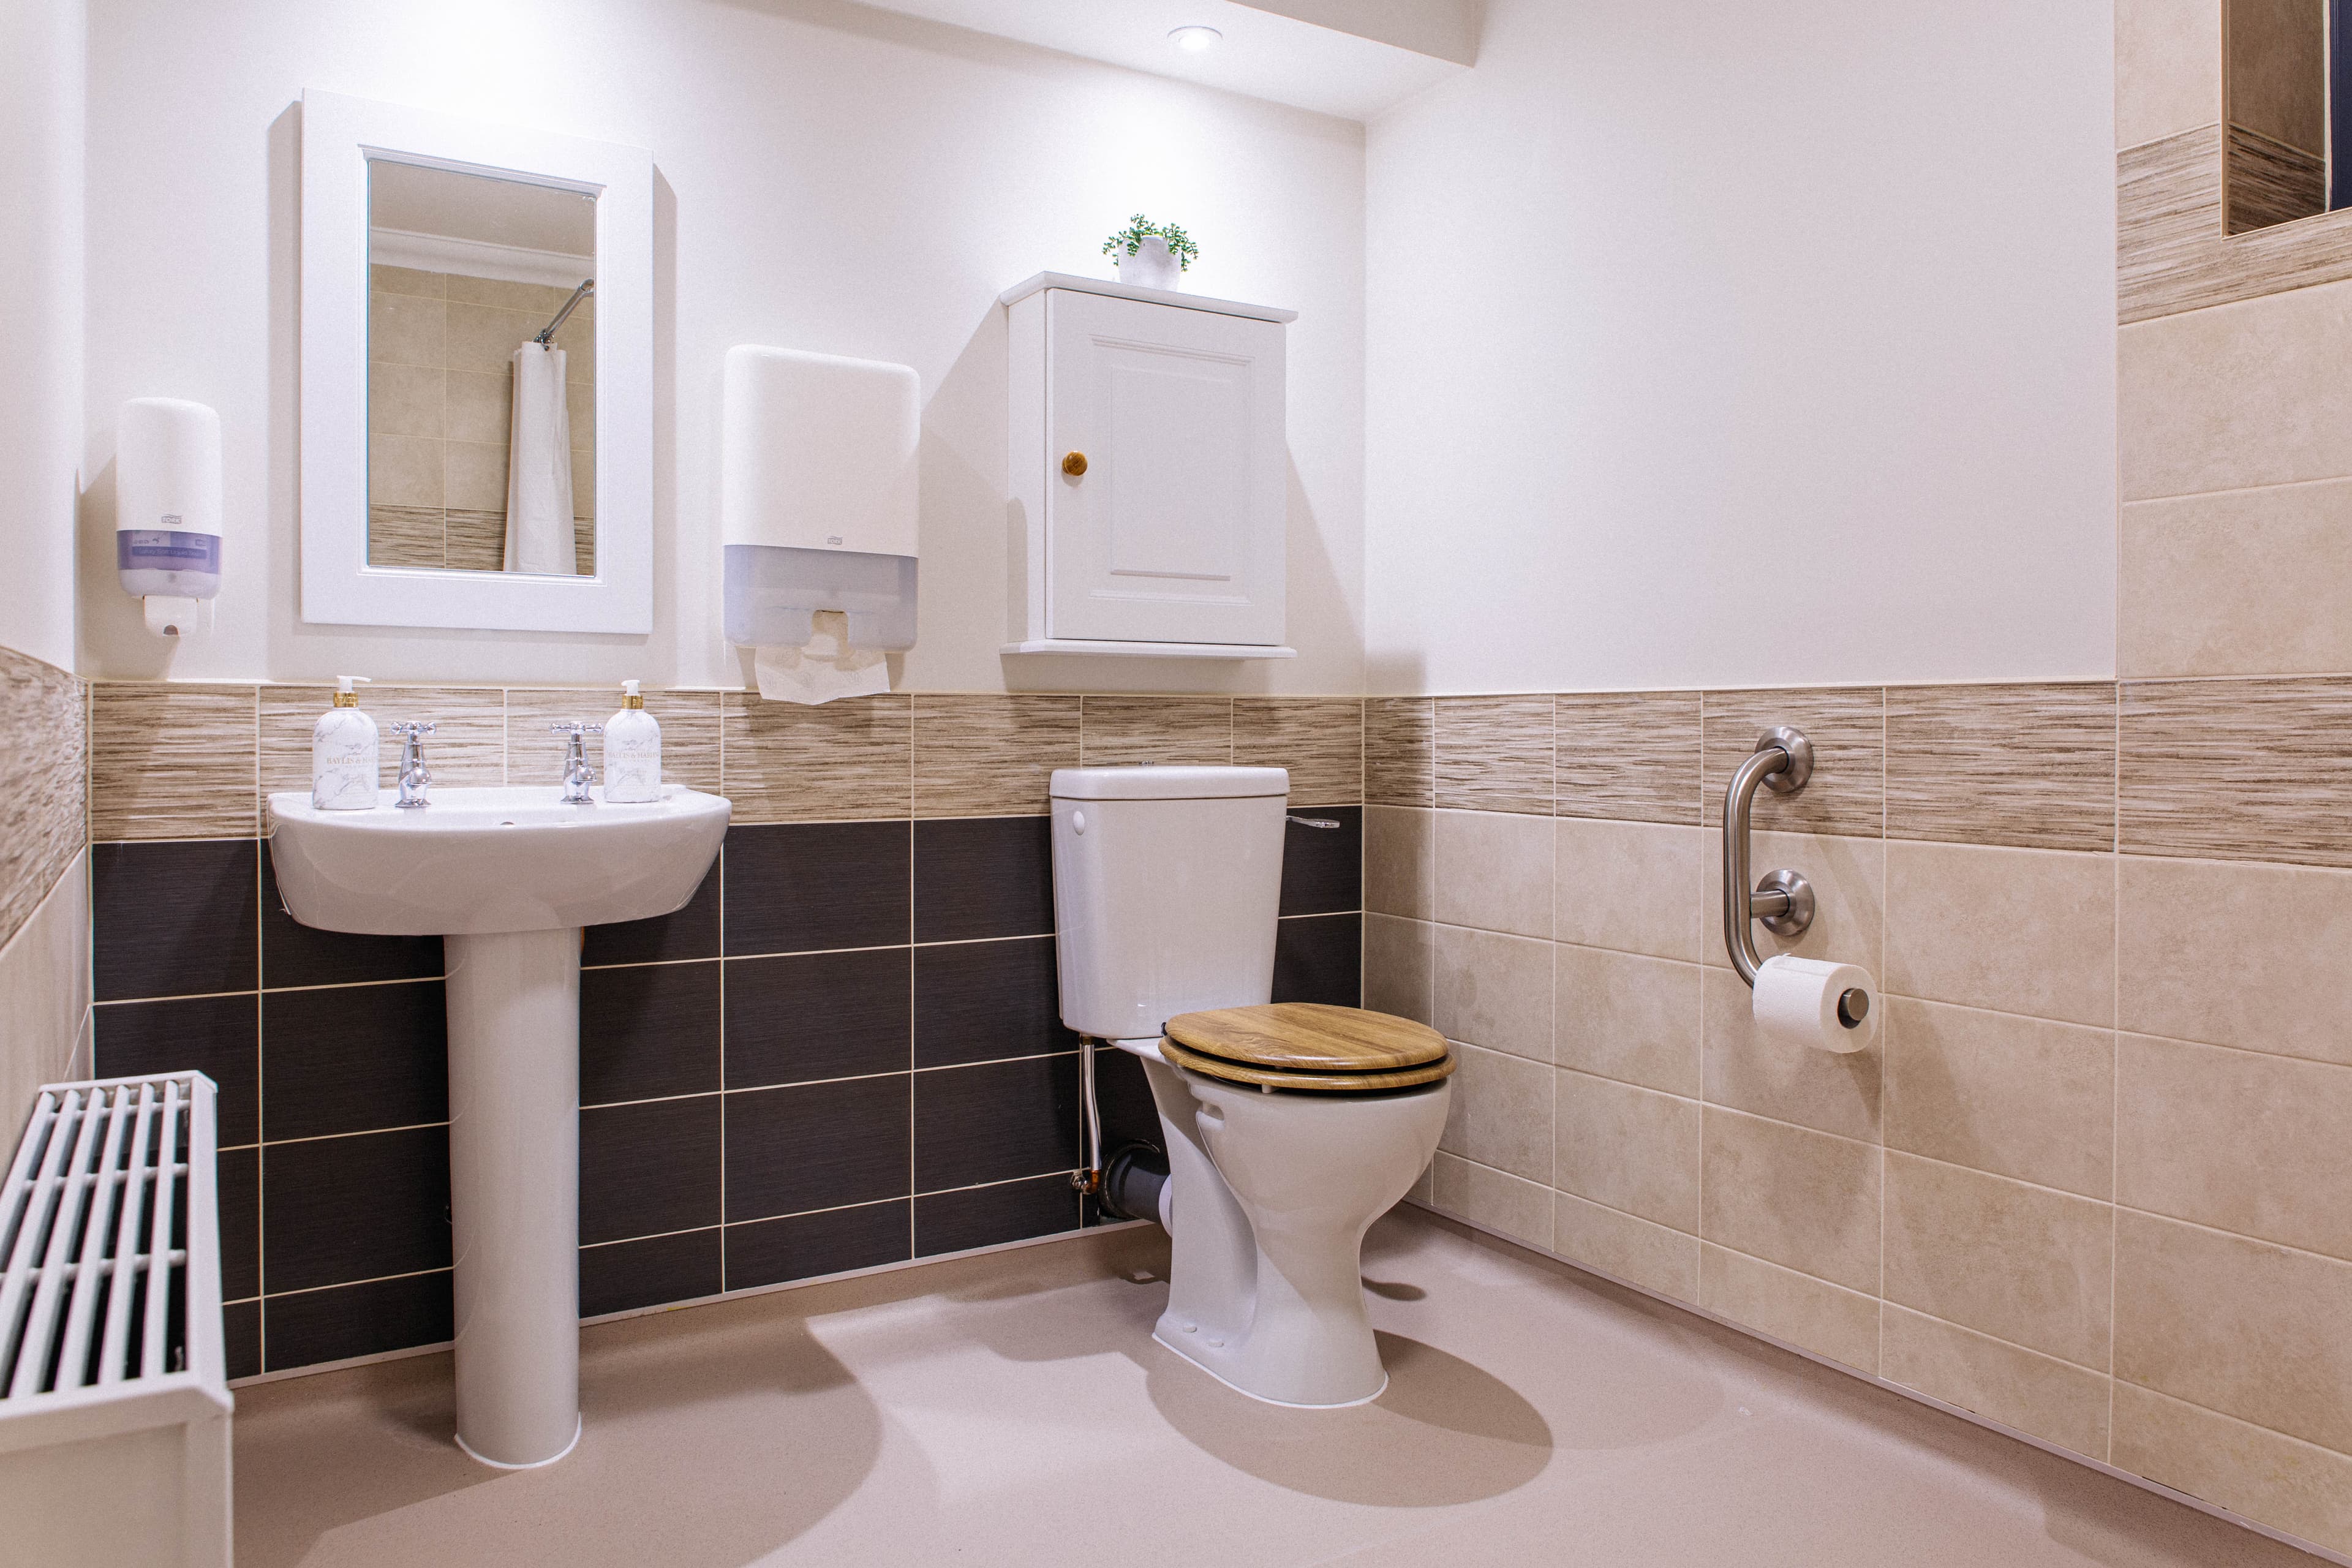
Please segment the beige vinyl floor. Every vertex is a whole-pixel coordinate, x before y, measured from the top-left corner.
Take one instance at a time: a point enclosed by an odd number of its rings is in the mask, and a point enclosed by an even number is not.
[[[297,1564],[654,1564],[721,1568],[748,1564],[1597,1564],[1939,1568],[2104,1564],[2308,1568],[2316,1559],[1416,1211],[1400,1210],[1373,1229],[1363,1268],[1392,1384],[1373,1405],[1339,1412],[1288,1411],[1244,1400],[1150,1341],[1164,1294],[1165,1241],[1156,1230],[1127,1230],[595,1326],[583,1333],[583,1439],[570,1459],[542,1471],[497,1474],[451,1447],[450,1362],[445,1353],[242,1389],[235,1427],[239,1568]]]

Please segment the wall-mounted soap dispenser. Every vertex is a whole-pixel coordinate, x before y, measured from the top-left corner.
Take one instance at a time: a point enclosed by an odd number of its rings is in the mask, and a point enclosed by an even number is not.
[[[217,414],[205,405],[169,398],[136,398],[123,404],[119,418],[116,462],[117,504],[117,563],[124,590],[142,599],[147,627],[159,636],[183,636],[210,625],[209,603],[218,593],[221,573],[222,490],[221,430]]]
[[[760,649],[762,693],[818,701],[887,687],[877,650],[908,648],[916,637],[919,377],[908,366],[741,344],[725,356],[720,511],[724,567],[724,634],[730,644]],[[821,611],[845,614],[845,631],[822,636],[814,619]],[[771,687],[771,662],[792,667],[792,681]]]

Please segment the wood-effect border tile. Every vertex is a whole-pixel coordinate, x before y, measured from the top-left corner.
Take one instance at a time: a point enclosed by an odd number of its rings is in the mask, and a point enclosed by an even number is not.
[[[505,690],[505,784],[561,785],[568,740],[550,730],[552,723],[576,720],[603,725],[621,706],[622,695],[616,689],[511,688]],[[646,709],[661,725],[663,781],[713,794],[720,792],[720,693],[715,690],[645,690]],[[587,739],[587,752],[600,785],[605,781],[602,738]]]
[[[2352,813],[2345,809],[2352,774],[2352,678],[2124,683],[2121,690],[2119,768],[2119,847],[2126,854],[2265,861],[2342,868],[2352,867]]]
[[[1055,695],[917,694],[913,697],[912,729],[914,810],[917,816],[941,817],[1046,814],[1050,809],[1050,773],[1055,769],[1080,765],[1080,697]]]
[[[1738,764],[1754,752],[1759,735],[1775,726],[1792,726],[1804,732],[1814,750],[1814,772],[1805,789],[1790,796],[1759,789],[1752,820],[1759,830],[1877,837],[1883,835],[1885,814],[1885,698],[1881,689],[1822,689],[1711,690],[1704,693],[1703,806],[1706,826],[1721,824],[1724,793]]]
[[[1555,811],[1553,700],[1549,695],[1437,698],[1434,704],[1434,801],[1439,807],[1550,816]]]
[[[1434,739],[1433,698],[1368,698],[1364,704],[1365,799],[1367,804],[1426,807],[1433,805]]]
[[[1602,694],[1565,694],[1555,698],[1557,813],[1561,816],[1698,826],[1701,820],[1702,699],[1697,691]]]
[[[1233,699],[1223,697],[1116,696],[1087,695],[1081,701],[1081,765],[1091,767],[1133,763],[1223,764],[1233,761]]]
[[[2115,831],[2116,687],[2108,683],[1892,688],[1886,691],[1886,832],[1891,837],[2095,852],[2112,849]]]
[[[1289,798],[1294,805],[1354,805],[1363,802],[1365,738],[1362,700],[1351,698],[1234,698],[1233,705],[1233,758],[1236,764],[1284,766],[1290,771]]]
[[[2234,236],[2223,233],[2221,126],[2216,123],[2123,150],[2117,159],[2117,292],[2119,321],[2126,323],[2352,277],[2352,212],[2338,212]]]
[[[890,693],[809,706],[760,700],[754,692],[729,691],[722,694],[722,781],[738,825],[795,821],[892,820],[911,816],[911,705],[907,694]]]
[[[0,945],[5,945],[40,904],[79,852],[87,837],[88,704],[83,683],[70,673],[10,649],[0,647]]]
[[[90,836],[96,841],[252,837],[257,831],[256,687],[248,684],[100,683],[91,688],[89,757]]]

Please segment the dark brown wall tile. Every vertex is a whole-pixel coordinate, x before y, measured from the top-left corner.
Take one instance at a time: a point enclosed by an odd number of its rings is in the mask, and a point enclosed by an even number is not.
[[[1364,703],[1365,749],[1365,803],[1424,807],[1433,805],[1434,743],[1433,700],[1428,698],[1370,698]]]
[[[1363,701],[1351,698],[1237,698],[1233,704],[1233,759],[1238,764],[1284,766],[1290,771],[1290,801],[1295,806],[1349,805],[1361,803],[1364,790],[1364,744]]]
[[[1813,745],[1815,760],[1813,777],[1801,792],[1787,796],[1759,790],[1753,825],[1759,829],[1879,837],[1884,825],[1885,731],[1883,692],[1876,689],[1796,689],[1705,692],[1703,804],[1707,826],[1721,824],[1724,792],[1738,764],[1754,752],[1759,736],[1775,726],[1792,726],[1803,731]]]
[[[87,706],[82,683],[69,673],[9,649],[0,647],[0,945],[13,936],[73,861],[87,838]]]
[[[906,818],[911,815],[911,734],[909,698],[903,694],[885,694],[810,706],[761,700],[753,693],[730,691],[723,694],[723,790],[733,804],[733,822],[740,825],[797,821],[838,821]]]
[[[91,839],[98,841],[248,837],[256,834],[256,689],[253,686],[105,682],[92,686],[89,780]],[[304,784],[308,784],[306,730]]]
[[[913,697],[914,812],[919,816],[957,817],[1046,814],[1050,809],[1048,792],[1052,770],[1079,765],[1080,700],[1077,696],[1024,695],[922,695]]]
[[[1232,700],[1227,698],[1087,696],[1082,700],[1081,763],[1087,767],[1127,763],[1229,763],[1233,755]]]
[[[2108,683],[1890,688],[1886,699],[1886,832],[1892,837],[2096,852],[2113,848],[2115,816],[2116,688]]]
[[[1553,746],[1553,698],[1542,695],[1437,698],[1434,721],[1435,804],[1441,807],[1551,815],[1554,809]]]
[[[1694,826],[1701,822],[1700,783],[1702,700],[1697,692],[1563,695],[1555,699],[1557,814],[1567,816],[1633,820]]]
[[[2352,784],[2352,679],[2127,683],[2122,688],[2119,780],[2120,847],[2126,853],[2352,867],[2352,812],[2347,812],[2347,784]]]

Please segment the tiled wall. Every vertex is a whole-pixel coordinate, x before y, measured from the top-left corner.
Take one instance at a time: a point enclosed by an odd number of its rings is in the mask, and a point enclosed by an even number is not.
[[[1429,1020],[1462,1046],[1454,1111],[1423,1197],[1438,1206],[1856,1367],[2340,1550],[2352,1543],[2352,1163],[2342,1157],[2352,1094],[2352,679],[1372,700],[1367,710],[1366,1004]],[[1803,871],[1821,900],[1812,930],[1790,943],[1757,928],[1759,948],[1865,963],[1885,987],[1885,1027],[1870,1050],[1846,1057],[1762,1044],[1719,934],[1721,791],[1765,727],[1801,727],[1817,747],[1813,781],[1797,796],[1759,795],[1755,867]]]
[[[371,564],[496,571],[503,564],[512,396],[511,359],[517,348],[541,331],[571,296],[570,289],[378,265],[371,268],[368,425]],[[592,296],[578,305],[553,340],[565,352],[578,573],[593,575],[594,531],[594,303]]]
[[[85,848],[85,771],[88,713],[85,688],[74,676],[37,659],[0,647],[0,1148],[11,1150],[37,1086],[85,1074],[89,972]]]
[[[1276,981],[1281,997],[1353,1002],[1360,992],[1361,707],[1349,700],[891,696],[801,709],[725,691],[652,693],[672,780],[729,794],[735,812],[719,866],[688,908],[665,919],[591,931],[583,973],[582,1291],[586,1314],[680,1300],[1073,1228],[1087,1219],[1066,1177],[1078,1158],[1076,1043],[1057,1024],[1045,779],[1055,765],[1141,760],[1276,763],[1293,768],[1293,800],[1342,819],[1347,832],[1291,831]],[[319,933],[286,917],[271,881],[260,794],[307,785],[309,726],[329,699],[324,688],[100,684],[91,689],[98,1069],[110,1074],[198,1066],[224,1086],[221,1174],[232,1364],[239,1376],[446,1340],[449,1330],[446,1053],[439,942]],[[379,720],[426,716],[441,725],[427,755],[440,786],[557,782],[561,753],[550,720],[604,716],[611,692],[379,688],[362,699]],[[1102,1062],[1110,1141],[1157,1134],[1135,1064],[1110,1052]]]

